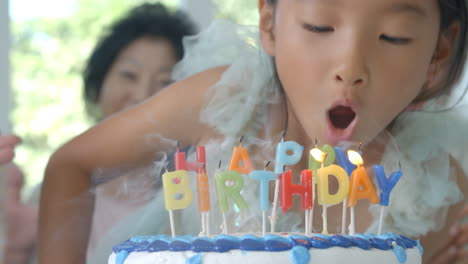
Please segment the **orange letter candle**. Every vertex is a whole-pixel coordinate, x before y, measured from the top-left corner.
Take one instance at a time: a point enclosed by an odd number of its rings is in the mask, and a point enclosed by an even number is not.
[[[199,207],[199,211],[202,212],[206,212],[210,211],[210,198],[209,185],[209,181],[208,176],[204,170],[202,170],[197,176],[198,199]]]
[[[242,174],[248,175],[253,169],[253,166],[247,149],[241,146],[237,147],[234,147],[234,148],[228,170],[232,171],[236,171]]]

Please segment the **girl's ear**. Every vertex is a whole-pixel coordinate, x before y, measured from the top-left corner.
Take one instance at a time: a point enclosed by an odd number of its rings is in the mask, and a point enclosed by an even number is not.
[[[264,50],[271,56],[275,56],[275,47],[274,24],[274,8],[271,4],[267,3],[267,0],[259,0],[258,2],[260,19],[259,23],[260,35],[260,39]]]
[[[446,29],[440,36],[437,48],[434,54],[429,68],[426,89],[429,90],[424,92],[432,94],[437,92],[441,87],[445,81],[447,77],[455,56],[457,47],[457,41],[460,34],[460,27],[459,23],[454,23]]]

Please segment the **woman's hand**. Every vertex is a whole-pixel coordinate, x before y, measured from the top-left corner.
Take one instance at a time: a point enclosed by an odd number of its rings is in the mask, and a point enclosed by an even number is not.
[[[16,264],[27,264],[31,256],[37,236],[37,209],[27,205],[21,201],[21,192],[24,181],[22,172],[15,164],[10,163],[14,157],[14,147],[21,142],[19,137],[12,135],[0,135],[0,164],[3,168],[0,180],[5,183],[5,195],[3,199],[4,204],[2,206],[4,210],[6,229],[6,241],[4,250],[3,263]]]
[[[457,218],[457,220],[450,230],[449,237],[445,242],[439,251],[430,259],[429,264],[445,264],[458,263],[462,264],[468,263],[468,220],[468,204],[466,204]]]
[[[0,165],[3,164],[10,162],[13,159],[14,155],[14,147],[21,142],[19,137],[12,135],[0,135]]]

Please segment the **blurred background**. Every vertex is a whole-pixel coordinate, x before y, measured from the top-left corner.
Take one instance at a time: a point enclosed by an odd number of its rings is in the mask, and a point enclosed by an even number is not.
[[[22,137],[23,143],[17,150],[16,161],[24,171],[26,178],[26,186],[30,187],[41,181],[49,155],[64,142],[87,129],[94,122],[86,116],[83,99],[81,75],[85,61],[104,28],[130,8],[145,2],[160,2],[173,9],[181,9],[187,12],[202,30],[215,18],[228,18],[243,24],[257,24],[257,0],[164,0],[156,1],[128,0],[43,0],[39,1],[27,0],[2,0],[0,6],[0,129],[3,133],[12,132]]]

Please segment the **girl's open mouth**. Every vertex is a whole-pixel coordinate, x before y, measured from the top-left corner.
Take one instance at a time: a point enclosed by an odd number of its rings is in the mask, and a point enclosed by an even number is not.
[[[327,132],[326,134],[329,142],[335,145],[341,141],[349,141],[353,135],[357,123],[358,117],[355,108],[352,104],[346,103],[335,104],[330,110],[327,111]]]

